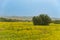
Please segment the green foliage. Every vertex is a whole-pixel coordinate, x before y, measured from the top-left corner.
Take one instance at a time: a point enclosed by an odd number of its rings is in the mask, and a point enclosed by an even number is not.
[[[14,19],[6,18],[0,17],[0,22],[31,22],[31,20],[24,20]]]
[[[39,24],[36,22],[38,22],[38,18],[34,16],[33,19],[34,26],[35,25]]]
[[[50,22],[51,24],[51,19],[48,15],[44,14],[42,14],[38,16],[34,16],[32,20],[33,20],[33,24],[36,25],[49,25]]]
[[[0,21],[1,22],[7,21],[7,19],[6,18],[2,18],[1,16]]]
[[[1,16],[0,21],[1,22],[16,22],[21,20],[12,19],[2,18]]]

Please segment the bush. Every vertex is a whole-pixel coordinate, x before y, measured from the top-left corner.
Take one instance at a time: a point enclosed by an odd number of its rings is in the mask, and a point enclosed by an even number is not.
[[[42,14],[38,16],[34,16],[32,20],[33,20],[33,24],[36,25],[49,25],[51,22],[51,18],[46,14]]]

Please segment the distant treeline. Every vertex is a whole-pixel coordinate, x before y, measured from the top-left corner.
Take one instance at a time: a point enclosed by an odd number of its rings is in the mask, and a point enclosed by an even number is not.
[[[60,20],[53,20],[52,23],[59,24],[60,24]]]
[[[21,20],[15,19],[11,19],[0,17],[0,22],[30,22],[32,20]]]
[[[11,19],[0,17],[0,22],[31,22],[33,20],[23,20]],[[52,23],[59,24],[60,24],[60,20],[55,19],[57,20],[52,20]]]

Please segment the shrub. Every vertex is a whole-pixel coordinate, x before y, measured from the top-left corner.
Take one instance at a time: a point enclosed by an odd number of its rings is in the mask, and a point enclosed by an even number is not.
[[[34,16],[32,20],[33,20],[33,24],[36,25],[49,25],[51,22],[51,18],[46,14],[41,14],[38,16]]]

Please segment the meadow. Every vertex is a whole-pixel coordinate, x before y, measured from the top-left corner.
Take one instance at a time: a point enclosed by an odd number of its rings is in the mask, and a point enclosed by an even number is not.
[[[60,40],[60,24],[55,24],[51,23],[50,25],[46,26],[38,25],[34,26],[32,22],[0,22],[0,40]]]

